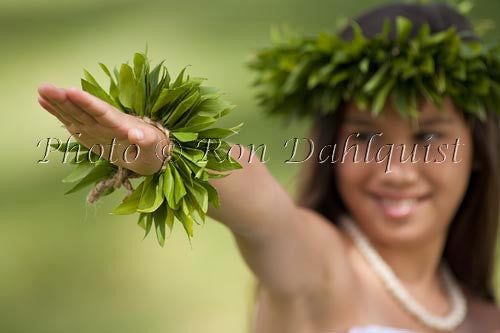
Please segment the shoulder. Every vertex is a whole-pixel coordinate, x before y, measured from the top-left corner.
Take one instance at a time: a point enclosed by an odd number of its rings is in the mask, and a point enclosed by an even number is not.
[[[315,242],[320,243],[324,246],[338,251],[346,249],[346,237],[336,224],[317,212],[311,209],[302,207],[298,207],[300,219],[308,225],[309,234],[312,236]],[[329,253],[330,256],[335,254]]]
[[[500,330],[500,309],[499,305],[485,300],[473,294],[469,291],[466,291],[467,298],[468,302],[468,313],[467,320],[471,325],[473,327],[479,332],[492,333],[496,330]]]

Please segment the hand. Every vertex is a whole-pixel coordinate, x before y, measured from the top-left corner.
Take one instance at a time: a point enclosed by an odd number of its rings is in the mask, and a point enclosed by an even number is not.
[[[39,94],[38,101],[42,107],[57,118],[75,138],[79,142],[89,149],[96,144],[102,144],[105,149],[102,157],[116,165],[126,168],[143,175],[149,175],[158,171],[162,164],[162,151],[167,143],[165,134],[157,128],[147,123],[141,119],[125,113],[94,96],[86,92],[76,88],[63,89],[47,83],[39,85],[38,90]],[[132,147],[127,150],[127,160],[123,159],[126,148],[133,144],[137,144],[140,148],[140,152],[135,162],[136,150]],[[115,145],[111,159],[109,154],[113,137],[116,138]],[[99,155],[99,149],[97,145],[92,151]]]

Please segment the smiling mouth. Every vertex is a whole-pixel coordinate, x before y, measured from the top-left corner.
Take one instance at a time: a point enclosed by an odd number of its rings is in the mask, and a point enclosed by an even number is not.
[[[372,195],[382,211],[385,215],[391,218],[403,218],[408,216],[415,211],[425,202],[429,199],[430,195],[423,196],[419,197],[407,198],[403,198],[399,199],[383,197],[375,195]]]

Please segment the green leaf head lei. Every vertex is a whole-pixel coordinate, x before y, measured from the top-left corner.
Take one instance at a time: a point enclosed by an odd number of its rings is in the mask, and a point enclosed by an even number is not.
[[[217,190],[209,183],[207,179],[225,177],[229,173],[215,173],[210,171],[225,172],[241,168],[240,164],[229,155],[230,146],[226,140],[230,136],[237,133],[242,124],[229,128],[210,127],[222,117],[228,114],[235,106],[221,98],[221,93],[215,88],[202,85],[204,78],[194,77],[185,74],[185,66],[173,81],[163,61],[151,69],[146,53],[135,53],[132,66],[125,62],[119,69],[114,69],[114,77],[104,64],[99,64],[110,81],[109,90],[103,89],[88,71],[84,71],[85,78],[81,80],[82,89],[126,113],[139,117],[166,129],[171,141],[176,143],[169,150],[168,162],[164,164],[162,170],[152,175],[143,177],[100,158],[92,151],[77,142],[52,146],[62,152],[77,150],[76,158],[70,162],[77,166],[62,182],[77,182],[66,194],[72,193],[91,186],[95,187],[87,199],[90,203],[102,196],[109,195],[122,185],[129,190],[129,194],[111,214],[128,214],[139,213],[138,225],[145,230],[145,238],[154,226],[159,244],[163,247],[166,237],[166,226],[171,231],[176,220],[182,224],[190,242],[193,232],[194,223],[200,225],[204,223],[209,204],[219,207]],[[142,181],[134,190],[127,178],[141,177]]]
[[[415,36],[411,38],[412,22],[403,16],[398,16],[393,25],[387,18],[381,32],[372,38],[366,38],[357,22],[352,22],[353,38],[349,42],[338,35],[324,32],[312,37],[288,34],[274,39],[272,46],[258,51],[247,65],[257,74],[253,84],[258,88],[257,100],[268,114],[284,116],[287,120],[324,115],[337,111],[343,102],[353,102],[362,110],[370,109],[375,116],[380,114],[389,98],[402,116],[415,120],[418,116],[418,98],[425,97],[441,108],[443,96],[449,96],[462,111],[485,121],[487,117],[487,110],[500,111],[500,44],[487,44],[475,39],[467,39],[453,27],[432,34],[428,24],[423,25]]]

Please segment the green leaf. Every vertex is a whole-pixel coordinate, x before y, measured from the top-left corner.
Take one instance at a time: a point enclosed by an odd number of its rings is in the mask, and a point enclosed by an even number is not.
[[[174,203],[176,204],[180,202],[181,198],[185,195],[186,195],[186,190],[184,184],[184,182],[176,168],[175,167],[170,171],[172,171],[174,178],[174,184],[175,182],[174,189]]]
[[[90,163],[82,163],[84,162],[77,164],[77,167],[61,181],[64,182],[73,182],[78,181],[82,179],[86,176],[94,169],[94,165]]]
[[[363,88],[363,92],[368,93],[372,93],[386,78],[386,74],[389,70],[390,66],[387,62],[378,70],[364,86]]]
[[[192,132],[172,132],[171,134],[177,139],[181,142],[187,142],[195,140],[198,138],[198,133]]]
[[[217,121],[217,119],[210,117],[201,116],[197,115],[198,116],[195,116],[189,121],[185,127],[175,129],[178,131],[185,132],[195,132],[200,131],[210,126]]]
[[[436,74],[435,78],[436,82],[437,92],[440,94],[444,94],[444,93],[446,90],[447,85],[446,82],[446,78],[445,74],[443,70],[439,70]]]
[[[153,216],[156,232],[158,243],[163,247],[165,243],[165,227],[167,212],[167,206],[163,203],[159,208],[158,210],[153,213]]]
[[[362,73],[366,73],[368,72],[370,63],[370,59],[368,58],[364,58],[360,63],[358,67],[359,67],[359,69]]]
[[[192,84],[187,83],[183,85],[175,88],[167,88],[163,89],[154,104],[151,113],[155,113],[162,108],[170,104],[172,104],[180,97],[186,93],[192,88]]]
[[[433,58],[431,57],[426,57],[425,59],[420,66],[420,69],[425,73],[431,75],[435,72],[435,63]]]
[[[212,155],[213,154],[208,154],[207,157],[208,162],[206,166],[209,170],[210,169],[218,171],[228,171],[236,169],[241,169],[242,167],[237,161],[228,154],[226,154],[219,160]]]
[[[178,211],[179,215],[179,219],[183,225],[188,237],[193,237],[193,221],[192,217],[188,214],[189,210],[187,206],[186,202],[183,198],[181,205],[182,203],[182,209]]]
[[[228,129],[224,128],[212,128],[204,130],[199,133],[199,138],[208,138],[221,139],[226,138],[238,133],[238,131],[244,123],[240,123],[240,124],[234,127]]]
[[[295,67],[287,78],[283,85],[283,90],[285,94],[287,94],[292,92],[299,87],[301,78],[306,74],[312,62],[312,58],[305,58]]]
[[[153,223],[153,215],[149,213],[147,213],[146,216],[146,223],[145,234],[143,238],[144,239],[146,238],[150,231]]]
[[[141,72],[140,75],[141,75],[136,81],[134,104],[134,111],[137,115],[142,116],[144,116],[145,105],[146,99],[146,90],[145,73]]]
[[[218,179],[219,178],[223,178],[229,175],[230,174],[216,173],[212,173],[208,172],[209,178],[214,178]]]
[[[81,83],[82,89],[83,90],[117,108],[119,108],[119,106],[102,88],[98,86],[95,86],[89,82],[83,79],[81,79]]]
[[[393,101],[395,106],[401,116],[402,114],[403,118],[409,114],[409,106],[408,104],[406,91],[403,86],[399,86],[401,87],[395,87],[394,94],[393,92],[394,97]]]
[[[187,147],[183,147],[182,150],[176,147],[175,146],[174,150],[181,153],[182,155],[195,164],[199,164],[203,165],[207,163],[206,162],[205,151],[199,149],[195,149]]]
[[[142,212],[154,212],[162,203],[164,199],[163,188],[163,174],[154,174],[146,178],[144,187],[137,211]]]
[[[219,89],[215,87],[201,86],[199,90],[199,91],[202,96],[205,95],[212,95],[212,96],[217,94],[219,90]]]
[[[200,116],[214,117],[222,112],[227,109],[231,108],[231,104],[229,102],[216,98],[218,99],[207,99],[203,100],[200,104],[197,105],[196,110],[196,114]]]
[[[126,215],[136,213],[143,190],[144,182],[142,182],[127,199],[124,200],[112,213],[112,214],[119,215]]]
[[[175,215],[174,210],[167,206],[167,213],[165,222],[168,227],[169,227],[170,231],[171,232],[173,228],[174,221]]]
[[[118,88],[117,84],[113,78],[110,71],[109,70],[103,63],[99,63],[99,64],[101,68],[105,73],[108,77],[110,81],[109,95],[116,99],[118,99],[119,95]]]
[[[356,50],[361,50],[366,42],[366,38],[364,36],[361,27],[356,23],[358,22],[353,21],[352,23],[352,27],[354,35],[354,37],[351,43],[351,47]]]
[[[64,194],[68,194],[76,192],[86,187],[108,178],[111,174],[113,169],[111,165],[107,161],[103,162],[105,160],[101,160],[95,163],[95,167],[83,178],[73,187]]]
[[[217,191],[216,190],[210,183],[206,182],[201,182],[203,183],[199,183],[207,190],[208,198],[209,202],[216,208],[219,208],[220,206],[218,195]]]
[[[329,63],[318,70],[314,72],[309,76],[307,84],[308,89],[312,89],[319,85],[321,83],[325,81],[329,75],[331,75],[332,71],[336,68],[335,64]]]
[[[144,54],[139,53],[135,53],[133,61],[134,63],[134,69],[135,77],[138,78],[142,77],[141,73],[142,74],[144,74],[146,70],[146,60]]]
[[[146,225],[145,221],[146,215],[150,215],[145,213],[140,213],[139,216],[137,224],[143,229],[146,230]]]
[[[385,105],[388,96],[394,86],[395,82],[395,81],[394,77],[393,79],[389,80],[380,90],[377,94],[374,101],[373,108],[373,112],[376,116],[377,115],[381,112]]]
[[[167,203],[171,208],[175,209],[176,207],[174,199],[174,188],[175,183],[171,163],[167,163],[164,175],[164,195],[166,199]]]
[[[91,84],[98,88],[101,88],[101,90],[103,90],[93,76],[86,70],[84,68],[84,75],[87,81]]]
[[[188,160],[182,155],[175,160],[175,164],[174,164],[176,169],[179,173],[184,182],[188,182],[190,183],[193,181],[192,176],[193,171],[191,167],[187,164],[186,160]],[[175,179],[175,174],[174,177]]]
[[[206,188],[202,186],[199,182],[195,181],[196,182],[193,182],[194,187],[190,187],[193,191],[193,193],[196,197],[197,202],[200,203],[200,207],[201,207],[203,212],[207,212],[208,208],[208,192]]]
[[[399,16],[396,18],[397,36],[398,42],[401,43],[407,41],[411,31],[412,25],[411,21],[407,18],[405,17]]]
[[[136,88],[135,80],[132,68],[126,64],[122,64],[119,74],[119,99],[122,104],[126,107],[131,109],[134,105],[135,97],[135,86]]]
[[[383,40],[387,39],[391,30],[391,21],[389,18],[385,18],[384,23],[381,34],[380,35]]]
[[[450,28],[450,29],[438,32],[427,38],[423,41],[423,45],[427,47],[432,46],[434,46],[444,42],[445,40],[450,38],[450,37],[453,32],[452,28]]]
[[[352,74],[350,70],[345,70],[334,74],[330,79],[329,84],[331,86],[335,86],[344,81],[348,80],[351,76]]]
[[[185,71],[188,66],[187,66],[183,68],[178,75],[178,76],[174,82],[172,86],[174,88],[181,86],[182,82],[183,84],[184,75]]]
[[[159,92],[164,87],[159,87],[159,77],[160,71],[162,68],[164,61],[162,61],[148,74],[149,80],[150,102],[156,100],[158,96]],[[168,76],[163,78],[164,79],[161,85],[165,85],[165,88],[168,88],[168,86],[170,78]],[[163,74],[168,74],[168,70],[166,73]]]
[[[187,110],[193,106],[195,102],[199,99],[199,94],[196,90],[191,95],[180,103],[169,116],[166,120],[167,127],[168,126],[173,126],[176,122]]]
[[[60,145],[56,144],[50,144],[50,146],[58,151],[63,152],[64,152],[66,151],[66,147],[69,146],[68,148],[68,152],[72,152],[73,150],[79,146],[80,151],[85,152],[89,151],[87,150],[89,149],[82,145],[77,142],[70,142],[69,145],[66,143],[61,143]]]

